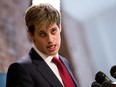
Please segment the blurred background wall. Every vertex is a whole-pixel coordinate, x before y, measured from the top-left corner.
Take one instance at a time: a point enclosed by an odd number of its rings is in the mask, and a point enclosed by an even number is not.
[[[72,60],[72,63],[74,67],[76,76],[78,80],[80,87],[91,87],[91,83],[96,79],[94,79],[97,72],[100,71],[104,72],[106,75],[114,81],[116,81],[111,77],[110,72],[110,68],[114,65],[116,64],[116,37],[116,0],[67,0],[62,0],[61,2],[63,26],[64,35],[66,39],[67,46]]]
[[[24,20],[23,16],[24,18],[24,13],[27,8],[31,3],[31,1],[29,0],[0,0],[0,87],[5,87],[5,83],[6,73],[8,68],[10,64],[17,60],[22,56],[27,53],[30,48],[31,43],[30,42],[26,33],[26,29]]]
[[[29,41],[28,37],[26,33],[26,29],[24,19],[24,14],[26,13],[24,13],[27,8],[30,4],[30,1],[28,0],[8,0],[10,1],[4,0],[0,0],[0,72],[6,72],[9,65],[10,64],[15,61],[23,55],[27,53],[27,50],[29,50]]]
[[[116,45],[116,38],[115,40],[116,34],[116,0],[61,0],[60,6],[61,4],[62,24],[62,41],[61,45],[60,54],[68,58],[69,61],[73,69],[75,75],[77,79],[80,86],[81,87],[91,87],[91,83],[95,80],[95,75],[98,71],[102,71],[110,78],[115,81],[110,75],[110,67],[116,64],[116,48],[115,43]],[[16,61],[21,57],[28,53],[29,50],[31,46],[31,43],[26,32],[26,28],[25,24],[24,19],[25,10],[31,5],[31,0],[0,0],[0,73],[6,73],[9,66],[12,62]]]

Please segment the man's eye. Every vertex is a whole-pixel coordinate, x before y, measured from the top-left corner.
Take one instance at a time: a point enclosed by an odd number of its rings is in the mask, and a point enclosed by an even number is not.
[[[52,29],[52,33],[55,33],[57,30],[56,29]]]
[[[47,35],[44,33],[40,33],[39,35],[43,37],[43,36]]]

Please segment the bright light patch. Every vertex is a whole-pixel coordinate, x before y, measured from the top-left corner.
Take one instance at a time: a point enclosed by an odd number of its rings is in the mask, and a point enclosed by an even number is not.
[[[32,4],[35,5],[42,3],[49,3],[53,6],[59,11],[60,11],[60,0],[32,0]]]

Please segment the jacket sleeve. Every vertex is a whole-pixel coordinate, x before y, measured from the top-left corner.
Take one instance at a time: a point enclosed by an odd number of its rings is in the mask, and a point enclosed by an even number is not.
[[[30,74],[28,74],[30,73],[26,71],[23,65],[22,65],[18,63],[15,63],[11,64],[8,70],[7,75],[7,76],[6,80],[7,78],[6,83],[6,87],[34,87],[32,79]]]

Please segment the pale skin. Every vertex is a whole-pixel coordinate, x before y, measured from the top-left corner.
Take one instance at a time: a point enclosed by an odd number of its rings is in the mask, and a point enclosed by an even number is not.
[[[48,28],[44,28],[40,29],[38,25],[35,25],[35,29],[34,34],[33,36],[29,31],[29,34],[34,43],[34,44],[37,48],[37,49],[47,56],[55,56],[58,52],[60,47],[61,39],[60,32],[61,34],[61,27],[58,27],[56,23],[51,24]]]

